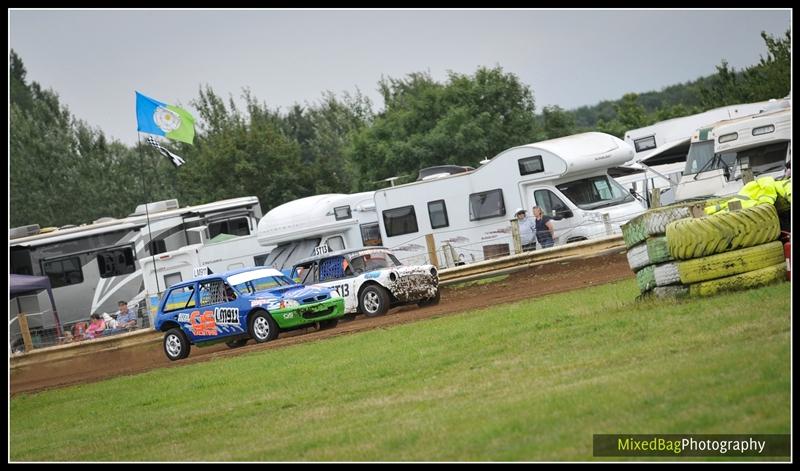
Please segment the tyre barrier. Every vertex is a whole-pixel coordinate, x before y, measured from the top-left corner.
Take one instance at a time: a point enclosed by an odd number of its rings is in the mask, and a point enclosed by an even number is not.
[[[643,294],[651,290],[656,287],[655,272],[655,265],[649,265],[639,270],[636,274],[636,278],[637,284],[641,293]]]
[[[654,271],[655,282],[658,287],[663,287],[680,283],[681,281],[676,263],[663,263],[665,264],[656,265]]]
[[[702,296],[710,296],[721,292],[739,290],[763,286],[776,282],[784,280],[786,275],[786,265],[783,260],[781,263],[767,267],[731,276],[702,282],[689,285],[689,295],[693,297]]]
[[[627,250],[627,257],[629,265],[634,272],[638,271],[646,266],[664,262],[672,260],[668,248],[666,241],[666,237],[662,236],[649,238],[645,241]]]
[[[651,264],[649,257],[647,243],[641,243],[627,250],[627,257],[630,267],[635,273],[646,266]]]
[[[776,240],[780,234],[780,226],[777,213],[773,205],[763,204],[737,211],[714,214],[706,217],[694,218],[687,218],[671,222],[667,225],[666,234],[670,254],[674,259],[683,260],[698,258],[729,251],[762,244]]]
[[[623,239],[628,249],[646,240],[649,236],[664,234],[669,223],[680,219],[691,217],[690,205],[682,204],[652,209],[632,219],[627,223],[622,225]]]
[[[775,265],[785,261],[783,244],[779,241],[775,241],[764,244],[705,257],[678,262],[676,264],[680,282],[686,285],[725,277],[748,272]]]

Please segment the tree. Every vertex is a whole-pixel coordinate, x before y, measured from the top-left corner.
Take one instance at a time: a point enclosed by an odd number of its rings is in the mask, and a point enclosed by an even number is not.
[[[541,117],[542,125],[542,133],[539,140],[546,140],[571,135],[577,133],[576,129],[574,115],[565,111],[560,107],[556,105],[554,106],[547,106],[543,108],[543,112]]]
[[[489,68],[480,67],[472,76],[449,72],[447,83],[438,83],[427,73],[411,73],[405,79],[383,78],[378,85],[385,101],[385,109],[375,116],[371,126],[365,127],[353,136],[352,147],[353,164],[358,176],[357,189],[373,189],[379,180],[392,176],[416,176],[418,170],[425,167],[442,164],[477,165],[479,161],[510,147],[535,141],[534,99],[531,90],[514,75],[503,71],[501,67]]]
[[[729,67],[727,61],[723,60],[717,67],[717,74],[710,79],[701,90],[701,102],[704,109],[708,109],[740,103],[748,103],[768,100],[774,98],[778,99],[788,95],[791,89],[791,76],[790,72],[791,56],[791,31],[786,31],[783,39],[775,38],[762,31],[761,36],[765,42],[768,51],[766,59],[762,56],[759,63],[738,72],[734,69]]]

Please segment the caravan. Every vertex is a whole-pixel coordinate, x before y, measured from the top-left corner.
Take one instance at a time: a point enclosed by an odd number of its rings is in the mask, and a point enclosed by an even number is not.
[[[530,210],[535,205],[540,206],[546,214],[553,217],[557,245],[619,232],[622,224],[644,211],[643,206],[626,190],[607,175],[607,168],[621,165],[633,158],[633,149],[623,141],[607,134],[591,132],[512,148],[500,153],[478,169],[378,190],[374,196],[383,244],[393,250],[403,264],[430,264],[428,252],[431,238],[437,250],[445,244],[445,257],[454,252],[454,263],[472,262],[512,253],[513,244],[511,223],[513,207],[522,207]]]
[[[774,103],[761,113],[732,120],[721,121],[699,129],[692,135],[690,149],[682,176],[676,188],[676,197],[677,201],[714,196],[723,196],[736,193],[742,188],[744,172],[750,171],[754,177],[764,176],[781,177],[791,156],[791,103],[789,99]]]
[[[264,265],[279,269],[291,269],[295,261],[315,255],[318,246],[333,251],[382,245],[382,241],[373,198],[374,192],[365,192],[348,195],[342,194],[325,194],[303,198],[286,203],[271,210],[258,223],[258,242],[263,246],[276,246],[265,260]]]
[[[650,195],[654,188],[659,190],[661,204],[669,204],[675,200],[674,189],[680,180],[690,148],[691,138],[694,132],[699,128],[714,122],[757,114],[776,101],[775,100],[726,106],[687,116],[667,120],[648,126],[625,132],[624,140],[634,148],[634,158],[621,166],[610,170],[609,174],[625,187],[639,194],[650,206]]]
[[[202,226],[207,227],[209,238],[252,234],[262,213],[257,197],[243,197],[181,208],[175,199],[138,206],[134,213],[123,219],[104,218],[88,225],[45,231],[33,226],[11,230],[9,234],[10,264],[11,273],[44,276],[49,277],[61,321],[66,324],[88,318],[92,312],[115,312],[119,300],[131,301],[143,296],[142,260],[189,245],[201,242],[200,236],[190,228]],[[10,306],[10,318],[21,312],[41,312],[50,304],[45,293],[16,299]]]

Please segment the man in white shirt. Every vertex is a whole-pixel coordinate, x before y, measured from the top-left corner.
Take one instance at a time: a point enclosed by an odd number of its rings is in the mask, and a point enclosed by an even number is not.
[[[519,229],[521,242],[523,251],[536,250],[536,227],[534,219],[526,216],[526,212],[523,208],[518,208],[515,213],[515,216],[519,223]]]

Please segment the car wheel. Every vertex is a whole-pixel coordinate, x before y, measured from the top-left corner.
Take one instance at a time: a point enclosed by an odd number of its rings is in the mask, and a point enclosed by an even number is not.
[[[331,329],[337,326],[338,324],[338,318],[334,319],[330,319],[322,321],[319,322],[319,329],[322,330],[326,330]]]
[[[249,339],[237,339],[235,340],[231,340],[226,342],[226,345],[230,348],[237,348],[245,346],[248,340]]]
[[[191,346],[184,332],[179,328],[173,328],[166,332],[163,340],[164,352],[169,360],[174,361],[186,358],[189,355]]]
[[[432,298],[428,298],[424,300],[417,303],[419,307],[423,307],[436,305],[439,303],[440,299],[440,292],[437,288],[436,294]]]
[[[359,308],[367,317],[372,317],[385,314],[388,311],[390,302],[389,296],[386,290],[382,287],[375,285],[370,285],[363,289],[359,297]]]
[[[278,334],[278,328],[275,322],[269,314],[263,311],[258,311],[251,316],[249,331],[251,337],[258,343],[263,343],[275,339]]]

